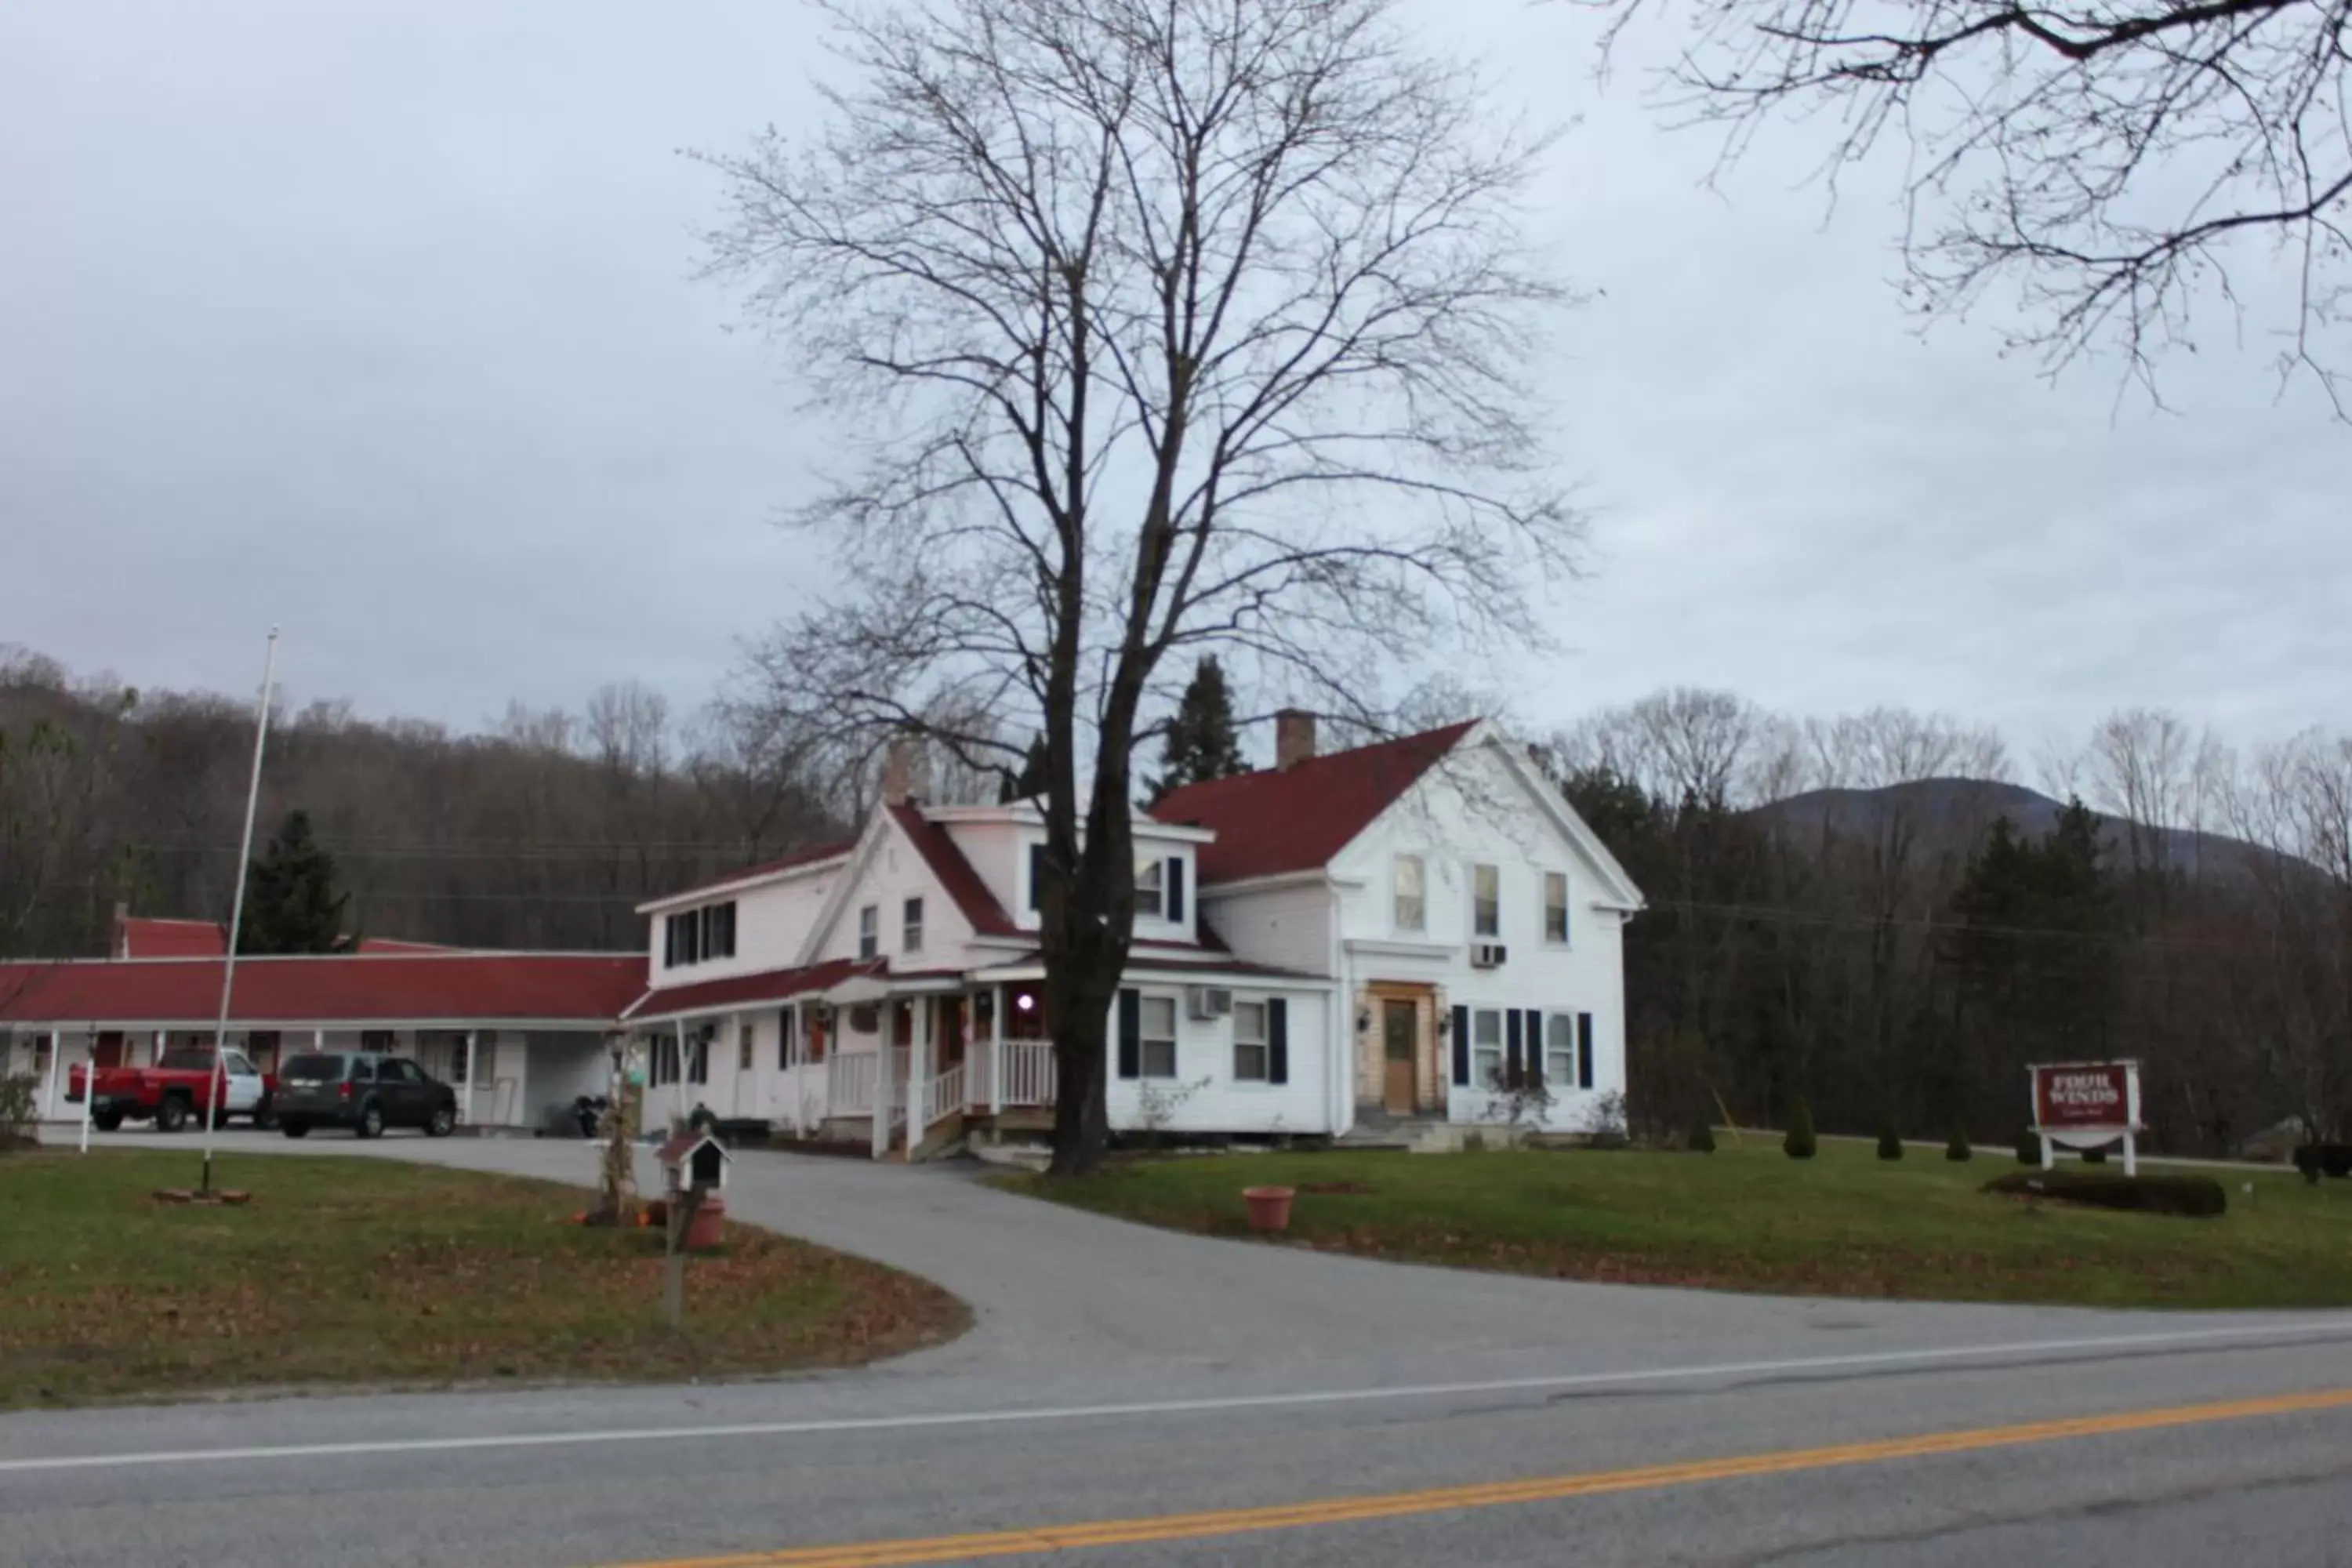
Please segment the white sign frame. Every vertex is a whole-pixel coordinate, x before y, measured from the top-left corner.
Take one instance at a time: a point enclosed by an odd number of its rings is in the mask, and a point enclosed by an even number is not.
[[[2139,1064],[2136,1058],[2104,1060],[2028,1064],[2029,1099],[2034,1119],[2032,1129],[2040,1142],[2042,1170],[2051,1170],[2054,1163],[2054,1144],[2079,1150],[2102,1147],[2121,1138],[2124,1152],[2124,1173],[2127,1179],[2137,1176],[2137,1137],[2146,1130],[2141,1115],[2141,1089]],[[2122,1123],[2046,1128],[2041,1122],[2041,1098],[2038,1092],[2039,1074],[2071,1069],[2107,1071],[2116,1068],[2124,1070],[2126,1082],[2126,1121]]]

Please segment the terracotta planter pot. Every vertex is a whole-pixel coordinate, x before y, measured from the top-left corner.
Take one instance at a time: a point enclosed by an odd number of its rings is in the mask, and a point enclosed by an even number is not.
[[[693,1215],[683,1241],[685,1249],[690,1251],[707,1250],[719,1246],[723,1242],[726,1210],[723,1198],[716,1192],[705,1195]]]
[[[1253,1229],[1265,1231],[1284,1231],[1288,1226],[1295,1189],[1284,1185],[1245,1188],[1243,1194],[1248,1210],[1249,1224]]]

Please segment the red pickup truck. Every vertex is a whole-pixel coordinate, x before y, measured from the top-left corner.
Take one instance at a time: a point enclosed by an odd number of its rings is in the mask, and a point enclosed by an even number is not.
[[[100,1067],[89,1114],[92,1126],[101,1131],[114,1131],[127,1120],[153,1120],[160,1131],[177,1132],[196,1117],[210,1115],[215,1126],[224,1125],[233,1117],[249,1117],[256,1128],[269,1125],[277,1086],[273,1076],[260,1073],[242,1052],[233,1047],[225,1052],[224,1071],[216,1076],[211,1047],[166,1049],[157,1066],[147,1068]],[[79,1103],[84,1092],[85,1069],[77,1064],[68,1079],[68,1100]],[[221,1091],[217,1108],[213,1101],[215,1084]]]

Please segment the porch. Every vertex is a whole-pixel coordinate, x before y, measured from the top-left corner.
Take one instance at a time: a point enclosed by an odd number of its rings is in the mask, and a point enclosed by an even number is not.
[[[646,1037],[648,1125],[707,1111],[722,1119],[759,1120],[799,1135],[866,1143],[875,1158],[926,1158],[974,1133],[1041,1130],[1051,1125],[1055,1087],[1055,1061],[1036,986],[1015,984],[971,985],[959,976],[861,976],[793,1003],[666,1021]]]

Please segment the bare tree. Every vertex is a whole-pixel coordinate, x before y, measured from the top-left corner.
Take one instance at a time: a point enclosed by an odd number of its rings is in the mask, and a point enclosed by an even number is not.
[[[2126,0],[2045,9],[1995,0],[1694,0],[1685,12],[1693,33],[1669,99],[1682,117],[1727,130],[1727,158],[1737,158],[1767,118],[1786,111],[1835,126],[1824,163],[1832,177],[1891,138],[1907,142],[1906,294],[1927,313],[1964,311],[1997,283],[2013,287],[2021,312],[2009,342],[2041,354],[2053,371],[2094,346],[2117,346],[2153,395],[2155,363],[2168,348],[2197,346],[2190,321],[2200,300],[2243,314],[2237,267],[2269,252],[2288,303],[2259,326],[2283,341],[2282,368],[2309,367],[2344,415],[2340,377],[2321,351],[2352,303],[2352,112],[2347,94],[2348,0]],[[1591,0],[1625,17],[1671,0]]]
[[[1104,1039],[1132,921],[1131,762],[1169,654],[1214,648],[1337,717],[1377,713],[1380,673],[1482,636],[1544,645],[1531,594],[1569,565],[1574,522],[1544,474],[1535,407],[1517,373],[1540,310],[1566,297],[1520,256],[1513,206],[1543,142],[1490,119],[1486,86],[1463,68],[1418,55],[1377,0],[934,0],[835,11],[852,84],[828,91],[830,129],[798,154],[772,136],[745,155],[713,159],[732,190],[732,218],[712,237],[713,271],[738,283],[828,402],[875,430],[865,462],[803,516],[839,544],[843,593],[780,630],[768,658],[795,671],[785,701],[820,733],[908,729],[1010,774],[1033,731],[1045,734],[1048,767],[1041,941],[1059,1072],[1054,1171],[1084,1172],[1105,1148]]]

